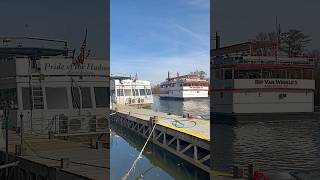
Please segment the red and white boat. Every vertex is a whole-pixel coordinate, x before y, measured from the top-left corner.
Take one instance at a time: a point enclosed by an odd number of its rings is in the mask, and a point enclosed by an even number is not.
[[[212,84],[211,113],[212,119],[218,121],[239,120],[239,118],[248,119],[251,117],[256,120],[270,117],[285,118],[301,118],[308,114],[314,115],[314,92],[315,88],[314,71],[314,63],[313,59],[302,55],[289,56],[281,55],[278,51],[278,45],[276,42],[264,41],[253,41],[214,49],[212,50],[211,75]],[[299,114],[303,116],[296,116]]]
[[[179,76],[178,72],[176,77],[170,77],[170,75],[168,72],[168,77],[164,83],[163,81],[160,85],[160,97],[163,98],[176,98],[180,99],[189,98],[203,98],[208,97],[208,84],[209,84],[207,79],[205,79],[204,75],[197,71],[186,75]]]

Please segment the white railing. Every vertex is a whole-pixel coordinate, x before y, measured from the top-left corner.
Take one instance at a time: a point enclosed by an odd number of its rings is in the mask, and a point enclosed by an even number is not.
[[[233,57],[222,59],[217,63],[216,61],[215,64],[216,65],[221,65],[240,64],[275,64],[292,65],[296,64],[297,65],[315,65],[315,63],[314,59],[310,58],[302,57],[277,57],[269,56],[271,57],[263,56],[244,56],[240,58],[242,59],[236,59]]]

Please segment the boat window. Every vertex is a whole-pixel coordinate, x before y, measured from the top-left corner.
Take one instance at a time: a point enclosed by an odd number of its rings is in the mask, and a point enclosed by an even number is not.
[[[117,89],[117,96],[124,96],[124,94],[123,89]]]
[[[304,69],[303,72],[303,79],[313,79],[313,70],[309,69]]]
[[[139,89],[140,95],[141,96],[147,95],[146,94],[145,89]]]
[[[124,89],[125,95],[126,96],[132,96],[132,94],[131,89]]]
[[[109,97],[110,99],[109,92],[110,92],[108,87],[94,87],[94,89],[96,105],[97,108],[102,107],[109,107],[109,100],[110,102]]]
[[[82,104],[82,108],[92,108],[92,104],[91,93],[90,87],[81,87]]]
[[[302,71],[301,69],[300,69],[288,69],[288,78],[291,79],[302,79],[302,74],[303,76]]]
[[[46,91],[47,107],[49,109],[64,109],[68,108],[68,102],[67,91],[65,87],[46,87]]]
[[[219,69],[215,69],[214,71],[215,77],[214,75],[215,79],[220,80],[222,79],[221,72],[223,72]]]
[[[11,104],[16,108],[18,107],[17,100],[17,93],[16,88],[11,88],[9,89],[1,89],[0,92],[0,102],[9,101],[14,104]],[[0,109],[4,109],[2,108],[4,107],[0,107]],[[1,106],[1,103],[0,105]]]
[[[25,87],[21,88],[22,92],[22,97],[23,109],[26,110],[30,110],[32,105],[31,92],[29,87]]]
[[[77,87],[71,87],[71,92],[72,100],[73,108],[78,109],[80,108],[80,99],[79,88]]]
[[[147,95],[151,95],[151,89],[146,89]]]
[[[224,72],[224,79],[232,79],[233,78],[232,75],[232,69],[225,69]]]
[[[132,89],[133,96],[139,96],[139,94],[138,89]]]
[[[259,69],[237,69],[239,70],[235,70],[235,79],[254,79],[261,78],[261,70]]]
[[[132,89],[132,95],[135,96],[136,96],[136,92],[135,89]]]

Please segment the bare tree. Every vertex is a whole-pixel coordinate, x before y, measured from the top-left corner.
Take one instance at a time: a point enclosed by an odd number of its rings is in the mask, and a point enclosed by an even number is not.
[[[281,45],[281,50],[286,53],[290,56],[295,56],[303,53],[305,49],[305,48],[309,43],[312,40],[308,37],[310,36],[305,35],[302,31],[294,29],[292,29],[287,32],[281,33],[280,39]]]

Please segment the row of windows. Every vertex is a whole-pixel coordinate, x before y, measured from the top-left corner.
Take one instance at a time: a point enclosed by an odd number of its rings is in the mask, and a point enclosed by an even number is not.
[[[201,84],[195,83],[186,83],[182,84],[183,83],[176,85],[182,87],[185,86],[197,86],[206,87],[209,85],[206,83]],[[164,88],[173,87],[177,84],[173,84],[169,85],[160,85],[161,88]]]
[[[309,69],[286,69],[288,70],[280,69],[234,69],[236,70],[228,69],[216,69],[214,73],[214,77],[219,80],[224,79],[251,79],[270,78],[274,78],[295,79],[313,79],[313,70]]]
[[[69,106],[67,93],[67,89],[64,87],[45,87],[46,95],[47,109],[67,109]],[[90,87],[72,87],[71,89],[72,103],[72,107],[76,109],[80,108],[82,105],[82,108],[93,108],[91,95],[91,91]],[[94,87],[94,92],[95,104],[97,108],[105,107],[109,107],[109,97],[108,93],[110,88],[104,87]],[[31,98],[31,93],[30,88],[26,87],[22,89],[22,95],[23,109],[30,110],[35,99]]]
[[[151,89],[117,89],[117,94],[115,95],[120,96],[141,96],[150,95],[152,94]],[[114,92],[111,93],[114,94]]]
[[[287,96],[287,94],[285,93],[282,93],[278,94],[278,99],[281,100],[286,98]],[[221,99],[224,98],[224,93],[222,92],[221,91],[219,95]],[[257,94],[258,97],[262,97],[263,95],[264,94],[260,92],[258,93]],[[245,93],[243,94],[247,95],[247,93]],[[306,94],[307,95],[308,95],[307,91]]]

